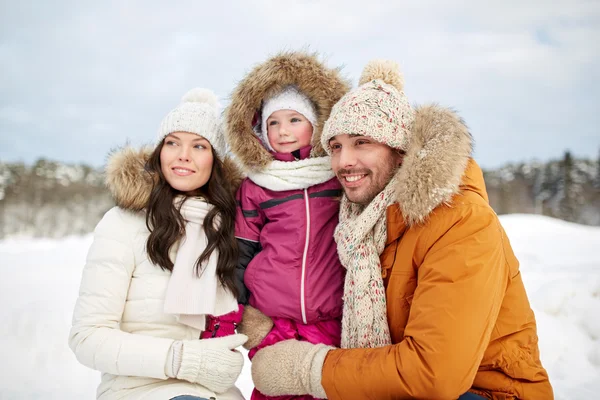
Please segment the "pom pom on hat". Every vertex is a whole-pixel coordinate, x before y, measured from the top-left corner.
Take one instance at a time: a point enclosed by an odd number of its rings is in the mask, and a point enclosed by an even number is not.
[[[368,63],[363,70],[360,80],[360,86],[346,94],[333,108],[329,117],[324,126],[321,138],[321,143],[326,151],[331,154],[329,142],[335,135],[350,134],[367,136],[392,148],[406,151],[410,142],[412,129],[415,117],[414,112],[403,91],[404,80],[397,63],[385,60],[375,60]]]
[[[210,90],[203,88],[194,88],[187,92],[182,98],[181,102],[176,108],[169,112],[162,122],[158,134],[158,144],[169,134],[176,132],[186,132],[195,134],[203,137],[208,140],[219,156],[223,156],[225,152],[225,141],[218,110],[219,103],[216,95]]]
[[[204,88],[195,88],[188,91],[181,99],[181,103],[188,103],[186,102],[195,103],[202,103],[212,107],[217,108],[219,104],[218,100],[214,92]]]
[[[395,87],[399,91],[403,91],[404,87],[404,78],[400,70],[398,63],[390,60],[371,60],[364,68],[359,81],[359,85],[362,85],[373,80],[379,79],[390,85]]]

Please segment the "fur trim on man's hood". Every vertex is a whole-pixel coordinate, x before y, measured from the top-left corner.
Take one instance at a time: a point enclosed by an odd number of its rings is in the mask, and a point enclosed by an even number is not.
[[[397,172],[400,176],[397,192],[397,202],[408,225],[423,223],[434,209],[441,204],[449,204],[453,196],[459,192],[461,181],[471,156],[473,145],[473,139],[462,119],[454,111],[435,105],[429,105],[416,108],[415,120],[411,140],[402,165]]]
[[[127,146],[115,150],[110,153],[105,172],[105,181],[115,201],[117,206],[130,211],[140,211],[145,209],[149,199],[153,183],[151,174],[145,170],[145,165],[153,150],[151,147],[144,147],[137,149]],[[232,184],[232,191],[237,190],[242,179],[240,172],[235,164],[229,157],[225,157],[224,161],[225,179]]]
[[[349,83],[341,77],[338,69],[332,69],[325,67],[323,63],[319,61],[317,55],[298,52],[285,52],[279,54],[254,68],[237,86],[231,96],[231,102],[226,111],[226,136],[231,150],[245,170],[261,171],[273,160],[272,156],[262,144],[253,129],[253,122],[260,121],[260,112],[263,100],[276,94],[288,85],[294,85],[315,104],[317,113],[317,124],[313,127],[312,148],[311,156],[326,156],[320,142],[321,130],[333,106],[349,89]]]

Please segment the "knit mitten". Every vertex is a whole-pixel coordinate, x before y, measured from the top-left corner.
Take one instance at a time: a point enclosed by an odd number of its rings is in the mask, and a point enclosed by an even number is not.
[[[322,368],[327,352],[336,348],[322,344],[314,344],[293,340],[286,340],[259,350],[252,360],[251,374],[256,388],[263,394],[269,396],[296,395],[310,395],[317,398],[328,398],[321,384]]]
[[[248,341],[242,346],[249,350],[259,345],[271,330],[274,325],[272,319],[264,314],[259,310],[247,304],[244,308],[244,310],[241,323],[237,327],[237,332],[244,334],[248,337]]]
[[[247,341],[246,335],[237,334],[218,338],[181,341],[181,350],[177,350],[178,342],[173,345],[173,373],[176,378],[199,384],[216,393],[223,393],[233,386],[241,372],[243,365],[243,355],[234,349]],[[177,362],[180,357],[181,363]]]

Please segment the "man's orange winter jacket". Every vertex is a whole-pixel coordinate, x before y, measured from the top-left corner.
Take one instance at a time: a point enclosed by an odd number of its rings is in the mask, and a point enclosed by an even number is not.
[[[489,205],[481,170],[471,158],[459,180],[460,186],[451,199],[433,208],[423,223],[409,224],[398,202],[387,209],[387,240],[385,249],[380,257],[386,292],[388,321],[393,345],[374,349],[342,349],[330,351],[323,366],[322,383],[329,399],[456,399],[465,392],[471,391],[491,399],[553,399],[553,392],[546,371],[540,363],[535,318],[530,306],[519,269],[519,265],[497,216]],[[436,118],[437,109],[433,107],[428,113],[424,118]]]

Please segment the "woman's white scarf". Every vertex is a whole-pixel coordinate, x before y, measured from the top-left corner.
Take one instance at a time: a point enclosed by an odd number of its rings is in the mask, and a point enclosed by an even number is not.
[[[341,200],[340,221],[335,232],[335,238],[341,263],[347,270],[345,277],[341,348],[351,348],[379,347],[392,344],[387,319],[386,299],[379,256],[384,250],[387,237],[386,210],[395,200],[395,190],[398,184],[396,175],[381,192],[366,206],[351,203],[345,195]]]
[[[275,191],[281,191],[301,189],[305,189],[311,186],[325,182],[334,177],[329,157],[315,157],[292,161],[284,161],[274,160],[268,165],[266,169],[260,172],[255,172],[251,171],[247,174],[248,178],[259,186]]]
[[[174,314],[180,323],[202,330],[205,329],[205,315],[223,315],[237,309],[237,299],[221,285],[216,274],[217,261],[219,255],[217,249],[213,250],[207,262],[202,265],[200,277],[196,273],[196,262],[207,245],[207,239],[203,227],[204,218],[213,206],[199,198],[186,198],[179,197],[174,201],[178,204],[183,201],[180,211],[185,221],[185,236],[181,240],[176,256],[173,269],[166,292],[164,307],[164,312],[168,314]]]

